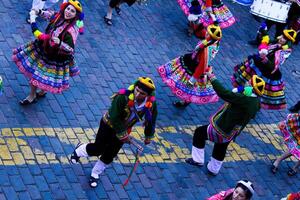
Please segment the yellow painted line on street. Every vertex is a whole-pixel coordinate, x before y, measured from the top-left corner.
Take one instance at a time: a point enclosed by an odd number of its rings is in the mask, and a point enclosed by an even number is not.
[[[97,129],[75,127],[77,128],[4,128],[0,129],[0,165],[16,165],[57,164],[69,164],[68,157],[73,152],[67,152],[57,155],[53,152],[44,152],[42,146],[39,142],[42,136],[47,138],[45,139],[57,138],[61,146],[70,145],[67,149],[74,148],[78,142],[86,143],[94,140]],[[183,161],[185,158],[190,157],[190,150],[192,143],[192,136],[196,126],[181,126],[179,127],[168,127],[158,128],[156,134],[154,141],[156,145],[149,145],[149,153],[142,154],[141,159],[141,163],[174,163]],[[283,145],[281,136],[273,133],[278,132],[277,124],[270,124],[256,125],[251,124],[245,128],[242,134],[249,134],[257,140],[260,144],[271,145],[275,148],[280,151],[286,150],[285,145]],[[225,159],[226,162],[239,161],[253,161],[268,158],[273,159],[279,155],[267,154],[260,152],[252,152],[247,148],[241,146],[233,142],[228,149],[228,153]],[[117,162],[124,163],[132,163],[134,156],[131,150],[124,148],[119,153]],[[134,129],[131,135],[142,143],[144,128],[139,126]],[[191,136],[190,144],[186,144],[180,138],[180,134],[187,134]],[[31,145],[27,143],[33,139],[42,149],[31,147],[37,145],[35,144]],[[87,163],[91,160],[94,161],[98,159],[95,157],[88,159],[81,159],[83,164]],[[164,137],[166,133],[170,139],[170,135],[174,134],[174,140],[170,141]]]

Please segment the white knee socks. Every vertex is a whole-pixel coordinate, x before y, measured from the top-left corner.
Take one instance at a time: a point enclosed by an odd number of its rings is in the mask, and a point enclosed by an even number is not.
[[[75,150],[78,157],[88,157],[88,155],[86,149],[87,144],[82,144],[75,149],[77,150]]]
[[[196,162],[201,163],[199,164],[204,164],[204,155],[205,157],[204,153],[205,155],[204,151],[204,147],[203,149],[200,149],[194,146],[192,146],[192,159]]]
[[[211,157],[211,159],[208,164],[207,167],[207,168],[212,174],[217,175],[219,172],[222,166],[223,161],[216,160],[215,158]]]
[[[91,173],[91,176],[97,179],[99,179],[99,175],[104,171],[107,165],[100,160],[98,160],[94,166]]]

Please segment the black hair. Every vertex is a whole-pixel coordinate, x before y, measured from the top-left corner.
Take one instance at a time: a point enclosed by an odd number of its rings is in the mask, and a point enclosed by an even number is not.
[[[253,196],[252,192],[244,185],[242,183],[238,183],[235,188],[239,188],[238,187],[242,188],[245,192],[246,198],[249,199]],[[253,184],[249,185],[251,186],[254,191],[254,189]],[[247,180],[243,180],[245,182],[249,182]]]
[[[198,0],[193,0],[191,3],[192,6],[199,6],[200,5]]]

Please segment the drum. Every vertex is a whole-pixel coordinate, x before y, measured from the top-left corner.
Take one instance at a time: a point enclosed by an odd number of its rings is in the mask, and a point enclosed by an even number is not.
[[[252,14],[269,20],[276,21],[274,22],[286,23],[287,18],[291,3],[288,2],[284,3],[272,0],[254,0],[254,1],[250,8],[250,13],[252,13]]]

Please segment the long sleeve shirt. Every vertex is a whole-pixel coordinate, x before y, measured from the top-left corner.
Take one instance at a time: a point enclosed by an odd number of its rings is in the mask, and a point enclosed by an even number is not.
[[[211,118],[211,123],[215,129],[225,136],[232,134],[233,131],[237,131],[234,133],[240,133],[250,120],[255,117],[256,113],[260,110],[260,102],[258,97],[250,97],[239,93],[235,93],[223,87],[221,83],[216,79],[211,81],[212,85],[218,96],[226,102],[219,111],[214,114]]]
[[[143,120],[143,118],[145,114],[145,110],[143,109],[137,112],[133,106],[132,108],[128,106],[128,97],[125,95],[118,94],[118,95],[114,97],[111,106],[108,111],[104,116],[104,121],[113,128],[116,132],[118,138],[121,139],[127,136],[127,130],[131,128],[135,123],[141,120]],[[153,105],[151,109],[152,117],[151,121],[145,121],[144,126],[145,124],[144,135],[145,133],[145,138],[149,139],[154,137],[156,120],[157,114],[157,107],[156,102],[153,102]]]

